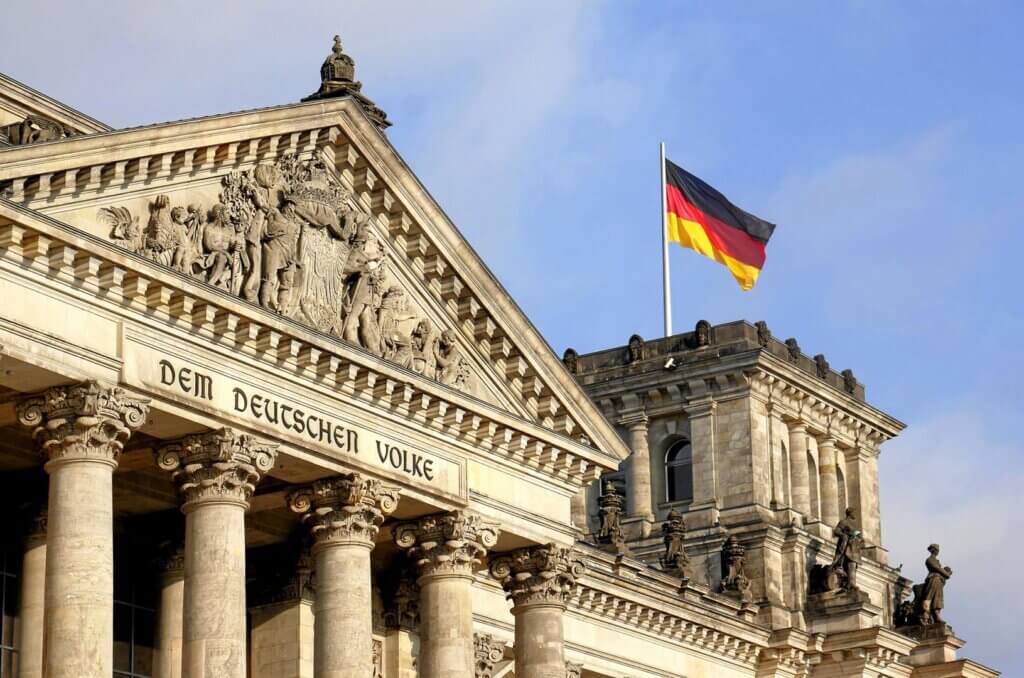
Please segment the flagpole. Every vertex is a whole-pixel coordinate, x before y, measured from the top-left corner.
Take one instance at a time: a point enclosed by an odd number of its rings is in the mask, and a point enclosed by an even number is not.
[[[673,335],[672,334],[671,297],[668,240],[666,171],[666,162],[665,145],[662,141],[660,145],[661,187],[662,256],[663,279],[664,325],[664,333],[666,337]]]

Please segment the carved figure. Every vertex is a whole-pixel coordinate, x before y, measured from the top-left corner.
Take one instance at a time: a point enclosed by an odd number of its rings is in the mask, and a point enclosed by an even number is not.
[[[410,336],[411,344],[411,355],[409,367],[418,373],[433,377],[436,373],[436,346],[438,339],[435,335],[431,322],[427,319],[422,319],[417,324]]]
[[[25,145],[56,140],[74,135],[73,131],[54,121],[35,115],[28,115],[21,122],[8,125],[4,131],[12,145]]]
[[[825,379],[828,377],[830,370],[829,364],[823,354],[818,354],[813,357],[816,370],[816,375],[821,379]]]
[[[393,284],[383,295],[378,313],[377,323],[379,328],[380,338],[380,344],[375,352],[404,366],[409,366],[412,361],[412,353],[411,338],[408,333],[401,331],[401,325],[405,322],[416,318],[415,314],[408,313],[405,302],[405,292],[399,287]]]
[[[176,243],[171,259],[171,266],[176,270],[187,273],[193,273],[193,265],[200,252],[199,245],[195,238],[195,234],[190,221],[190,214],[186,208],[178,206],[170,210],[171,229],[173,230],[173,238]]]
[[[110,238],[123,247],[133,252],[140,252],[142,248],[142,230],[139,225],[139,218],[132,215],[127,207],[100,207],[99,214],[100,218],[108,222],[111,227]]]
[[[646,357],[645,342],[639,335],[635,334],[630,337],[628,344],[628,363],[634,363],[642,360]]]
[[[563,363],[570,374],[574,375],[578,373],[579,365],[578,366],[579,357],[577,352],[571,348],[567,348],[563,355]]]
[[[286,310],[291,302],[291,292],[294,286],[297,263],[297,249],[301,226],[296,215],[293,202],[285,196],[283,208],[271,210],[268,214],[262,241],[261,257],[262,263],[260,304],[268,308],[280,311]]]
[[[766,322],[762,320],[755,323],[755,325],[757,332],[757,340],[760,347],[767,347],[771,339],[771,333]]]
[[[838,589],[844,591],[857,591],[856,576],[861,556],[860,550],[863,543],[860,530],[856,527],[856,516],[853,508],[846,508],[845,517],[835,526],[834,533],[837,539],[836,551],[831,566],[832,571],[837,577]]]
[[[689,561],[684,547],[685,533],[685,522],[681,513],[673,509],[667,515],[666,520],[662,525],[663,539],[665,546],[665,553],[660,559],[662,567],[665,571],[675,572],[685,579],[688,579],[688,569]]]
[[[843,379],[844,390],[848,393],[852,395],[855,391],[857,383],[856,379],[851,369],[846,369],[841,372]]]
[[[617,492],[613,483],[609,480],[604,487],[604,493],[598,498],[600,526],[598,536],[599,541],[613,544],[619,552],[624,549],[625,543],[620,521],[623,508],[623,499]]]
[[[788,358],[790,362],[797,363],[799,360],[801,354],[801,350],[796,338],[791,337],[785,340],[785,344],[787,348]]]
[[[750,589],[750,581],[745,572],[745,548],[738,540],[735,535],[730,535],[723,545],[721,561],[721,571],[722,579],[720,587],[721,592],[728,593],[736,593],[740,595],[741,599],[749,601],[752,597]]]
[[[940,624],[945,623],[940,614],[944,604],[944,589],[946,581],[952,576],[952,570],[942,565],[938,557],[940,549],[939,544],[932,544],[927,547],[930,554],[925,563],[928,573],[923,584],[914,587],[915,599],[915,610],[920,625]]]
[[[443,384],[461,386],[468,383],[469,375],[468,365],[462,355],[457,343],[455,335],[451,330],[445,330],[440,336],[436,346],[435,356],[436,366],[436,379]]]
[[[694,348],[701,348],[710,346],[711,342],[711,326],[709,322],[703,319],[696,322],[692,343]]]
[[[202,226],[201,243],[205,254],[200,263],[200,267],[206,271],[206,279],[209,284],[234,292],[233,282],[237,280],[240,286],[243,271],[248,268],[248,259],[244,257],[244,238],[228,220],[227,208],[218,202],[208,213],[206,223]]]

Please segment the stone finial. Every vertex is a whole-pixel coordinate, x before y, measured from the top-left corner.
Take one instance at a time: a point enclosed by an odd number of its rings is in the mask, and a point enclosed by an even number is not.
[[[785,340],[785,345],[787,349],[787,355],[790,362],[797,363],[801,355],[801,350],[796,338],[791,337]]]
[[[522,548],[491,559],[490,573],[502,583],[509,599],[513,600],[515,607],[537,604],[547,604],[566,605],[578,578],[586,570],[584,565],[571,548],[552,544]]]
[[[314,550],[325,544],[355,542],[372,546],[383,520],[397,508],[400,492],[398,487],[386,486],[382,482],[353,473],[315,481],[309,486],[291,492],[288,496],[288,502],[291,509],[302,516],[303,521],[309,526],[315,543]]]
[[[102,387],[98,382],[90,380],[77,384],[51,388],[39,395],[22,400],[17,406],[17,415],[21,424],[33,428],[33,435],[40,443],[51,464],[66,460],[97,460],[116,465],[124,444],[132,431],[145,423],[148,412],[148,400],[129,398],[123,389]]]
[[[579,370],[579,357],[577,352],[572,348],[567,348],[563,355],[563,363],[570,374],[576,375]]]
[[[685,522],[681,512],[671,509],[666,520],[662,525],[663,539],[665,546],[665,552],[660,560],[663,569],[667,572],[673,573],[685,579],[689,578],[688,568],[689,562],[684,546],[685,534]]]
[[[772,337],[770,330],[766,322],[762,320],[755,323],[755,327],[757,331],[757,340],[759,345],[763,348],[767,347]]]
[[[821,379],[827,379],[830,371],[830,367],[824,355],[825,354],[816,354],[813,359],[815,364],[815,369],[817,377]]]
[[[634,334],[629,338],[627,350],[627,362],[631,364],[644,360],[646,357],[646,343],[640,335]]]
[[[857,386],[857,381],[852,370],[850,369],[844,369],[841,373],[843,380],[843,386],[845,391],[849,394],[854,394]]]
[[[184,437],[157,450],[156,461],[161,469],[171,472],[183,496],[185,510],[205,501],[235,503],[247,507],[257,483],[275,465],[277,444],[258,440],[254,437],[228,428]]]
[[[369,119],[381,130],[391,126],[386,113],[378,107],[367,97],[361,93],[362,84],[355,80],[355,67],[354,60],[344,52],[340,37],[335,34],[331,52],[326,58],[320,69],[321,85],[317,92],[303,99],[305,101],[346,96],[350,96],[358,102]]]
[[[496,544],[500,532],[498,524],[473,513],[458,510],[449,513],[427,516],[416,521],[399,524],[394,528],[395,542],[400,548],[408,549],[422,576],[441,574],[470,574],[480,566],[488,550]]]
[[[583,664],[566,661],[565,665],[566,667],[566,678],[581,678],[583,666]]]
[[[741,600],[747,601],[751,600],[750,581],[745,572],[745,548],[734,535],[730,535],[723,545],[721,561],[721,572],[722,576],[720,592],[737,594]]]
[[[492,678],[495,663],[501,660],[504,656],[504,643],[493,638],[492,634],[474,634],[475,678]]]

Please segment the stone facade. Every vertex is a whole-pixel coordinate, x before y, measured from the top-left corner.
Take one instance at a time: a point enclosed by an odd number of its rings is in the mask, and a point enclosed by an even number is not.
[[[886,562],[878,500],[878,454],[903,425],[868,404],[852,371],[832,372],[825,357],[807,358],[794,340],[778,342],[764,323],[698,324],[694,332],[583,355],[554,355],[383,136],[388,117],[364,93],[338,39],[321,69],[321,88],[302,103],[116,131],[14,81],[0,76],[0,499],[13,517],[2,533],[5,591],[18,590],[3,619],[2,676],[92,678],[126,675],[166,678],[460,678],[870,676],[994,676],[995,672],[955,655],[963,642],[936,620],[947,570],[937,566],[912,620],[899,602],[908,585]]]

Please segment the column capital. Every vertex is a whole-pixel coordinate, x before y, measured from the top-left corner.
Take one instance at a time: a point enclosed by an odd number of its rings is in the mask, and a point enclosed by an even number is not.
[[[501,660],[504,656],[504,642],[496,639],[490,634],[474,634],[475,678],[492,678],[495,663]]]
[[[646,431],[649,423],[649,416],[644,412],[637,412],[624,415],[619,419],[618,424],[627,427],[628,430],[632,431],[641,430]]]
[[[799,419],[786,422],[788,430],[790,435],[802,433],[806,433],[808,427],[807,423]]]
[[[311,485],[292,491],[288,496],[289,507],[295,512],[302,514],[302,519],[309,527],[314,540],[314,551],[332,545],[358,543],[372,548],[383,520],[397,508],[400,491],[398,487],[388,486],[377,480],[368,478],[356,473],[316,480]]]
[[[252,436],[226,428],[200,434],[190,435],[160,448],[155,453],[158,466],[163,470],[171,472],[183,496],[183,510],[187,512],[200,503],[234,503],[246,508],[257,483],[275,464],[277,444],[257,440]]]
[[[17,416],[21,424],[33,428],[33,437],[39,441],[48,461],[47,465],[75,461],[100,461],[116,466],[121,451],[132,430],[142,426],[148,414],[148,400],[129,397],[123,389],[102,387],[97,381],[90,380],[81,383],[50,388],[41,394],[24,399],[17,404]]]
[[[522,548],[492,559],[490,569],[491,575],[500,580],[515,608],[539,604],[565,606],[579,576],[585,571],[585,567],[572,548],[551,544]]]
[[[469,576],[480,564],[487,551],[496,544],[500,531],[497,523],[470,512],[459,510],[448,513],[427,516],[416,521],[400,524],[394,529],[395,541],[400,548],[408,549],[418,568],[421,577],[444,575]]]

